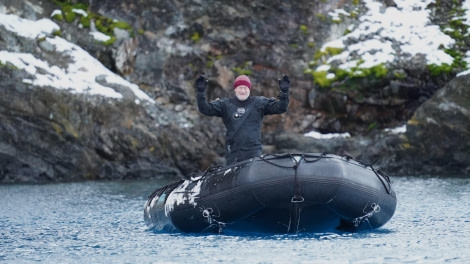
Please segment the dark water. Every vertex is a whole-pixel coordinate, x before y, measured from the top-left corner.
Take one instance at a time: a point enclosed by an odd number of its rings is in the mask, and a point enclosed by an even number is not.
[[[470,263],[470,179],[408,178],[391,178],[398,196],[398,209],[390,222],[376,230],[354,234],[338,233],[287,235],[261,235],[251,234],[211,235],[161,234],[149,231],[143,222],[143,207],[147,196],[157,187],[166,183],[154,181],[110,182],[92,182],[42,185],[0,185],[0,263]]]

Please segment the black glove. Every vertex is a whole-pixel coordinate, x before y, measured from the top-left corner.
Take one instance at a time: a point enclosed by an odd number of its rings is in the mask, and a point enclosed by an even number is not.
[[[196,80],[195,84],[197,92],[204,92],[207,87],[208,81],[204,76],[205,75],[200,75],[200,77]]]
[[[284,75],[283,78],[278,81],[279,83],[279,85],[281,92],[286,93],[288,93],[290,85],[290,81],[287,75]]]

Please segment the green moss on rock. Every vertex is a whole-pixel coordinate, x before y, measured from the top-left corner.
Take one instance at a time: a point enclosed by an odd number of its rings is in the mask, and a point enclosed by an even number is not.
[[[92,21],[94,22],[97,30],[102,33],[109,36],[111,38],[108,40],[103,42],[104,45],[112,45],[116,40],[114,33],[114,29],[117,28],[125,30],[129,32],[131,36],[134,35],[134,31],[132,27],[127,23],[123,21],[117,21],[88,11],[88,5],[81,3],[75,3],[70,0],[54,0],[52,1],[62,8],[62,14],[55,14],[52,18],[59,21],[63,21],[64,20],[69,23],[75,22],[78,17],[79,23],[85,28],[90,28]],[[87,15],[83,15],[76,10],[82,10]]]

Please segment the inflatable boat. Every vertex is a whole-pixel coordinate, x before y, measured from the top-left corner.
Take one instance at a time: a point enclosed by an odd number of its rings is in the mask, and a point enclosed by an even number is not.
[[[307,153],[295,154],[288,153],[256,157],[230,166],[211,168],[206,171],[189,175],[188,179],[175,182],[154,191],[149,197],[144,207],[144,221],[151,230],[169,232],[176,231],[189,233],[220,232],[296,233],[301,232],[331,232],[340,231],[353,232],[378,228],[388,222],[395,212],[397,201],[396,194],[392,187],[389,177],[372,167],[346,156],[341,156],[324,153]]]

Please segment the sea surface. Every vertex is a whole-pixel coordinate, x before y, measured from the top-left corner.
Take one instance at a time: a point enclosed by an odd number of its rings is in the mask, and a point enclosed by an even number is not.
[[[398,197],[398,205],[394,216],[387,224],[375,230],[356,233],[324,233],[280,235],[245,234],[219,234],[193,235],[178,233],[157,233],[148,229],[143,221],[143,208],[148,195],[156,188],[165,185],[168,181],[138,181],[88,182],[32,185],[0,185],[0,263],[470,263],[470,179],[429,177],[391,177]]]

